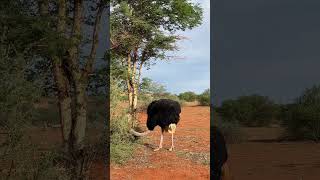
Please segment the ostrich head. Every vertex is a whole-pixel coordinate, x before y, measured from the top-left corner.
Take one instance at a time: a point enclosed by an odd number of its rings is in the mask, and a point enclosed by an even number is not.
[[[172,134],[175,133],[176,128],[176,124],[170,124],[168,130],[168,132]]]

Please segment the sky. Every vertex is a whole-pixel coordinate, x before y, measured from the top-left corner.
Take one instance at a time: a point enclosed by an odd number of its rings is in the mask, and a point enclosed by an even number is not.
[[[182,35],[188,38],[187,40],[183,40],[178,43],[179,51],[172,53],[170,53],[180,58],[175,58],[168,61],[164,61],[158,62],[149,69],[151,70],[144,69],[141,77],[147,77],[152,79],[152,80],[165,86],[168,92],[178,94],[182,92],[191,91],[198,93],[202,93],[206,89],[210,88],[210,0],[197,0],[196,2],[200,4],[204,11],[203,18],[203,23],[198,27],[184,32],[180,31],[176,34]]]
[[[243,95],[257,94],[269,96],[278,103],[286,103],[291,102],[307,88],[309,88],[316,84],[320,85],[320,23],[319,19],[320,15],[320,0],[314,0],[234,0],[216,0],[214,5],[213,14],[213,30],[210,32],[214,39],[212,43],[213,47],[214,64],[213,70],[213,78],[214,104],[220,104],[224,99],[234,98]]]

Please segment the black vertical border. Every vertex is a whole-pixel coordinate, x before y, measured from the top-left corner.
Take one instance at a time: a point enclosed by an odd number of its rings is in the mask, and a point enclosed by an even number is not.
[[[106,16],[106,22],[107,20],[106,26],[107,36],[106,41],[107,47],[105,57],[106,62],[107,66],[107,74],[106,101],[107,101],[106,106],[106,118],[104,124],[105,124],[104,129],[105,138],[104,141],[105,146],[104,157],[104,179],[109,180],[110,178],[110,92],[111,94],[110,87],[110,60],[111,60],[109,51],[110,49],[110,1],[108,1]]]
[[[215,0],[211,0],[210,3],[210,179],[213,179],[214,160],[213,143],[214,138],[212,132],[213,132],[214,118],[214,114],[213,116],[214,110],[214,85],[214,60],[215,62],[214,53],[214,49],[215,45],[214,40],[214,21],[215,15],[214,17],[215,7]]]

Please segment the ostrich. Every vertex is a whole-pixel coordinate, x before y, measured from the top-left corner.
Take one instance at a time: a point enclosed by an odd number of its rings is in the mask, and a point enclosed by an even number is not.
[[[162,148],[163,140],[163,134],[165,131],[170,133],[171,135],[171,147],[168,151],[173,151],[174,147],[174,134],[178,123],[180,119],[181,108],[179,103],[173,100],[167,99],[159,99],[161,100],[156,100],[150,103],[147,109],[147,114],[148,116],[146,126],[147,124],[148,131],[147,131],[143,133],[139,133],[133,130],[130,131],[136,136],[143,136],[147,134],[151,131],[153,131],[156,126],[160,126],[161,128],[161,133],[160,142],[158,148],[154,149],[154,151],[158,151]]]
[[[212,157],[214,160],[213,169],[212,167],[213,172],[214,180],[222,180],[220,179],[227,180],[232,179],[229,170],[227,163],[228,158],[228,154],[225,140],[223,135],[217,127],[214,126],[210,128],[213,135],[213,152],[209,154],[214,157]]]

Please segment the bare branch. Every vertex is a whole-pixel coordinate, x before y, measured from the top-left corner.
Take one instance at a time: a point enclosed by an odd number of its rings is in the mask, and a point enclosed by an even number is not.
[[[90,54],[87,60],[86,67],[85,65],[84,73],[88,74],[89,73],[92,71],[94,60],[95,60],[96,52],[98,45],[98,33],[100,29],[100,24],[103,11],[105,7],[103,3],[104,2],[101,2],[98,8],[98,9],[94,25],[93,35],[93,39],[92,43],[91,50]]]
[[[76,38],[79,38],[81,31],[82,12],[82,0],[74,0],[74,12],[73,27],[73,31],[72,29],[73,36],[76,36]]]
[[[59,0],[59,4],[58,17],[59,18],[58,21],[58,28],[57,26],[58,33],[63,33],[65,29],[65,25],[66,21],[65,22],[66,14],[66,4],[65,0]]]

